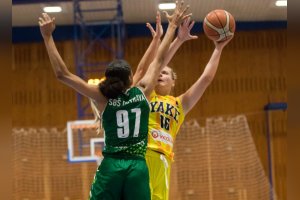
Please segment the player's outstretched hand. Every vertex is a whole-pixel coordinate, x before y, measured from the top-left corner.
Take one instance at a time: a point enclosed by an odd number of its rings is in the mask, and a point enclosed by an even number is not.
[[[174,25],[178,27],[184,20],[192,15],[190,12],[190,14],[186,14],[187,10],[189,9],[189,5],[185,6],[184,5],[184,1],[182,0],[180,4],[176,0],[176,7],[173,14],[171,15],[169,15],[165,10],[164,13],[169,21],[169,25]]]
[[[160,39],[162,37],[163,33],[163,28],[161,24],[161,16],[159,11],[157,11],[156,20],[156,30],[154,30],[154,29],[151,25],[150,23],[146,23],[146,25],[149,29],[151,33],[153,38],[157,38]]]
[[[43,16],[39,17],[39,24],[41,33],[44,39],[50,37],[55,29],[55,22],[54,24],[55,19],[54,17],[52,18],[46,13],[42,13],[42,15]]]
[[[234,35],[233,34],[230,38],[224,41],[219,41],[221,42],[214,41],[215,47],[216,49],[220,49],[221,50],[233,39]]]
[[[193,39],[197,39],[198,37],[199,36],[191,35],[190,32],[193,27],[195,23],[195,21],[191,21],[191,18],[189,17],[187,18],[186,18],[180,26],[178,32],[177,38],[183,42]]]

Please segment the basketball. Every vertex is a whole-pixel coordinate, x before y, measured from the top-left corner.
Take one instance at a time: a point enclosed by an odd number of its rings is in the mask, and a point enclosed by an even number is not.
[[[228,12],[224,10],[220,9],[219,9],[211,11],[207,14],[204,20],[203,26],[204,32],[208,38],[214,41],[224,41],[232,37],[235,31],[235,20],[233,16]]]

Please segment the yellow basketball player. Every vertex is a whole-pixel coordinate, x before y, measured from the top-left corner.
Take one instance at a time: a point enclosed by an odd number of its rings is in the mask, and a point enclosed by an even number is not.
[[[148,145],[146,155],[146,159],[150,176],[150,180],[151,200],[169,200],[170,170],[174,155],[173,149],[176,136],[184,120],[185,116],[196,104],[212,81],[216,73],[223,48],[227,45],[232,38],[223,42],[214,42],[215,48],[209,61],[204,71],[197,81],[184,93],[176,97],[170,95],[173,87],[175,86],[176,75],[170,67],[166,66],[161,72],[155,89],[150,96],[150,108],[148,138]],[[166,57],[166,64],[169,62],[182,43],[188,40],[197,39],[197,36],[190,35],[190,31],[194,25],[194,21],[191,22],[188,17],[179,28],[177,38],[172,43]],[[149,27],[154,36],[155,32],[152,27]]]

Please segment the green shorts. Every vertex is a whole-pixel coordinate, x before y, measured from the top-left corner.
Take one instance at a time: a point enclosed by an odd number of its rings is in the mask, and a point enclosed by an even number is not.
[[[90,194],[90,200],[150,200],[149,175],[148,169],[146,163],[145,159],[129,159],[119,158],[105,157],[102,162],[97,171],[92,184]]]

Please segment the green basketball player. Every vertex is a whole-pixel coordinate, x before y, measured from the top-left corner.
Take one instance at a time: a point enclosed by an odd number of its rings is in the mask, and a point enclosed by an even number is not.
[[[173,15],[166,14],[169,24],[166,34],[159,47],[156,55],[147,72],[147,76],[143,77],[136,85],[138,87],[130,87],[132,84],[132,73],[130,65],[125,60],[117,60],[110,63],[105,72],[105,80],[97,86],[88,84],[83,80],[69,71],[58,52],[51,33],[55,30],[54,18],[50,18],[48,14],[44,13],[39,19],[40,28],[50,60],[53,69],[58,80],[72,88],[83,95],[98,103],[99,110],[103,110],[102,117],[102,122],[105,133],[105,148],[103,152],[104,158],[96,173],[90,192],[90,200],[150,200],[149,177],[148,169],[145,160],[145,155],[147,144],[149,109],[148,101],[156,83],[160,72],[163,67],[164,58],[172,40],[176,29],[181,22],[191,15],[185,15],[188,7],[183,7],[183,1],[177,5]]]

